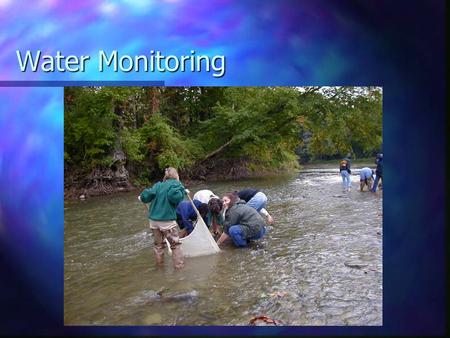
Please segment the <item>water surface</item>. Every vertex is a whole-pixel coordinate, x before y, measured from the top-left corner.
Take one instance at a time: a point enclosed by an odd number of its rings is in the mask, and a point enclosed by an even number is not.
[[[228,191],[251,187],[263,190],[269,198],[268,208],[276,223],[268,228],[267,235],[249,248],[241,249],[225,246],[219,255],[186,259],[186,268],[174,270],[169,255],[163,268],[154,264],[153,239],[147,223],[145,207],[137,200],[137,192],[127,193],[89,199],[83,202],[67,202],[65,206],[65,232],[64,319],[66,325],[245,325],[256,315],[265,315],[289,325],[382,325],[382,193],[359,192],[358,168],[353,169],[353,190],[349,193],[342,193],[341,179],[336,169],[305,169],[297,175],[236,181],[217,182],[188,187],[192,193],[207,187],[220,195]],[[164,287],[162,298],[156,296],[156,291]]]

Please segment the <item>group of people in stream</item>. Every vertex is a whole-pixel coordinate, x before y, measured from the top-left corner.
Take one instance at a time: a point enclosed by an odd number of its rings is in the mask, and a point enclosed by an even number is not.
[[[377,153],[375,161],[376,169],[372,169],[368,167],[361,168],[359,173],[360,179],[360,191],[362,192],[367,185],[368,191],[375,193],[377,190],[377,188],[381,188],[381,184],[383,173],[383,153]],[[340,162],[339,167],[339,171],[342,178],[343,190],[345,192],[351,191],[351,161],[349,157],[344,157]]]
[[[219,246],[229,240],[237,247],[245,247],[252,241],[260,239],[266,234],[266,223],[271,224],[275,221],[265,208],[267,203],[267,197],[262,191],[250,188],[239,191],[228,192],[220,198],[210,190],[201,190],[195,193],[192,199],[185,200],[186,195],[191,194],[180,181],[177,169],[170,167],[165,169],[164,179],[144,191],[137,197],[142,203],[150,203],[148,218],[154,239],[154,249],[157,264],[164,264],[165,238],[169,242],[172,253],[172,258],[175,268],[183,268],[184,260],[181,250],[180,238],[188,235],[193,231],[195,222],[198,216],[196,209],[216,239]]]
[[[265,208],[267,203],[267,197],[262,191],[250,188],[226,193],[221,198],[209,190],[201,190],[195,193],[191,200],[189,192],[180,181],[177,169],[169,167],[165,169],[164,179],[144,191],[137,197],[142,203],[150,203],[148,218],[154,239],[154,247],[157,264],[164,264],[165,238],[170,245],[174,266],[181,269],[184,265],[184,259],[181,250],[180,238],[188,236],[193,230],[199,214],[220,246],[229,239],[237,247],[245,247],[251,242],[262,238],[266,232],[266,223],[271,224],[275,221]],[[383,154],[379,153],[375,161],[376,167],[375,171],[366,166],[360,170],[360,190],[367,186],[369,191],[375,192],[382,178]],[[351,190],[351,160],[347,157],[340,161],[339,171],[342,177],[344,193]],[[189,194],[189,200],[184,199]]]

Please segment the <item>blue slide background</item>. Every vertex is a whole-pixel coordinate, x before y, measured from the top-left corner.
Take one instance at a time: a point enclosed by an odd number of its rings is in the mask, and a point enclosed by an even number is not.
[[[375,1],[321,0],[299,1],[167,0],[70,1],[40,0],[29,2],[0,0],[0,333],[92,335],[191,334],[223,335],[228,334],[328,334],[419,335],[444,333],[446,312],[445,227],[445,127],[447,122],[445,107],[445,1]],[[142,81],[164,81],[166,85],[356,85],[383,86],[384,98],[383,130],[385,166],[384,199],[384,268],[383,327],[167,327],[64,327],[63,320],[64,227],[63,181],[63,87],[21,87],[8,81],[83,81],[87,80]],[[227,55],[227,72],[223,78],[214,78],[211,73],[99,73],[93,59],[85,73],[20,73],[16,55],[16,49],[80,55],[96,55],[99,49],[133,55],[159,50],[166,54],[183,55],[195,49],[198,54]]]

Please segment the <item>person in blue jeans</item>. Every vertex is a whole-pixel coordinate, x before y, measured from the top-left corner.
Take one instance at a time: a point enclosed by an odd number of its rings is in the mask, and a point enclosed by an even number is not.
[[[340,165],[339,169],[341,177],[342,177],[343,185],[343,192],[350,191],[351,187],[351,176],[350,178],[351,170],[350,168],[351,166],[350,158],[346,157],[340,161]]]
[[[359,174],[360,176],[360,191],[362,192],[365,186],[366,185],[367,185],[369,192],[372,188],[373,180],[373,173],[372,169],[368,168],[369,167],[365,167],[361,169]]]
[[[197,221],[197,214],[195,210],[190,201],[184,200],[179,203],[176,209],[176,214],[177,218],[176,221],[179,227],[182,231],[180,233],[180,237],[184,237],[192,232],[194,228],[193,222]],[[208,224],[208,205],[199,201],[194,198],[193,203],[199,212],[206,224]]]
[[[382,153],[378,153],[376,157],[375,164],[377,165],[375,173],[376,175],[375,180],[373,186],[371,190],[372,192],[376,192],[380,179],[382,180],[383,159],[383,155]]]
[[[225,219],[223,225],[223,232],[217,241],[217,244],[220,245],[229,238],[231,238],[235,246],[240,247],[246,247],[249,241],[257,240],[263,237],[266,233],[265,222],[261,215],[253,208],[249,206],[234,193],[227,193],[222,197],[223,206],[226,210],[225,215]]]
[[[274,221],[272,217],[265,208],[267,203],[267,197],[264,193],[259,190],[248,188],[250,189],[246,189],[239,191],[235,192],[239,197],[240,199],[245,201],[247,205],[253,208],[262,214],[266,217],[269,224],[273,224]]]

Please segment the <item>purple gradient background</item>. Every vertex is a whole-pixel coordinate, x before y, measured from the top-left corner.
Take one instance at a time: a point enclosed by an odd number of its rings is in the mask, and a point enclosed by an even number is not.
[[[380,85],[384,92],[384,141],[385,169],[384,196],[384,325],[380,327],[282,327],[278,328],[198,327],[63,327],[64,216],[63,197],[63,88],[0,88],[0,333],[137,335],[146,334],[206,334],[213,335],[236,334],[306,334],[310,335],[353,334],[443,334],[445,329],[445,245],[444,240],[445,210],[445,90],[444,1],[241,1],[221,0],[199,1],[61,1],[49,0],[26,3],[10,0],[0,0],[0,81],[161,80],[170,85]],[[165,54],[188,54],[192,48],[199,54],[221,54],[227,56],[227,74],[218,80],[207,73],[97,73],[95,58],[85,73],[21,73],[16,58],[16,49],[95,56],[99,49],[133,55],[160,49]]]

